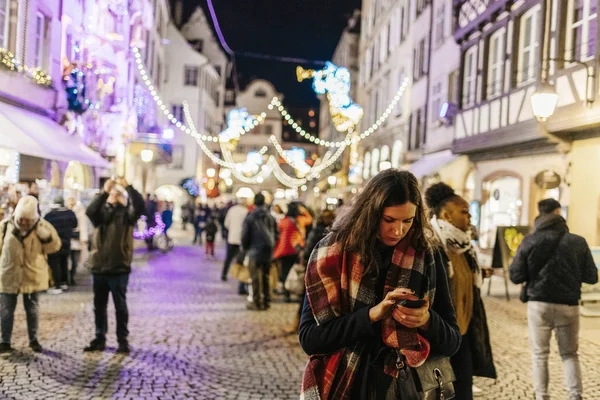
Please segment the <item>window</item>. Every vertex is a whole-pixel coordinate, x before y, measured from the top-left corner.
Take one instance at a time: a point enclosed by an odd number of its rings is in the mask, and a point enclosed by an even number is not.
[[[539,45],[538,31],[540,28],[539,20],[540,16],[540,5],[534,7],[523,15],[520,20],[520,29],[518,49],[517,84],[527,83],[535,78],[537,65],[537,49]]]
[[[474,104],[475,100],[477,76],[477,46],[475,45],[467,50],[464,57],[463,76],[463,83],[462,104],[463,108]]]
[[[367,50],[366,59],[366,75],[365,82],[369,80],[372,76],[373,72],[373,49],[372,47]]]
[[[375,176],[379,171],[379,149],[376,148],[372,150],[371,161],[371,176]]]
[[[430,0],[416,0],[416,17],[419,17],[420,15],[430,3],[432,1]]]
[[[198,67],[185,66],[184,69],[184,85],[187,86],[198,86],[198,79],[199,71]]]
[[[10,0],[0,0],[0,47],[7,48],[8,44],[9,20]]]
[[[595,43],[597,27],[597,0],[569,0],[567,35],[567,45],[566,58],[570,60],[577,60],[582,61],[592,58],[595,53]]]
[[[150,38],[149,58],[148,61],[148,66],[149,74],[152,78],[154,75],[154,59],[155,57],[154,40]]]
[[[379,67],[380,63],[380,52],[379,41],[377,38],[374,43],[374,47],[373,64],[373,69],[372,73],[375,74]]]
[[[446,20],[445,11],[445,3],[442,3],[438,9],[436,13],[435,20],[435,42],[438,47],[444,43],[445,35],[445,24]]]
[[[427,59],[425,39],[422,39],[419,43],[417,48],[414,49],[413,56],[413,75],[415,82],[422,77],[427,74]]]
[[[390,25],[388,24],[386,28],[382,30],[381,34],[380,47],[380,57],[381,63],[385,62],[386,59],[388,54],[388,49],[389,31]]]
[[[432,89],[431,122],[435,123],[440,119],[439,114],[444,100],[443,97],[442,82],[438,82],[433,84]]]
[[[489,48],[488,61],[487,84],[486,90],[487,94],[487,98],[492,98],[501,95],[504,69],[505,39],[505,29],[503,28],[492,34],[489,40],[488,50]]]
[[[370,175],[371,157],[369,152],[367,152],[364,157],[363,170],[363,179],[368,179]]]
[[[179,121],[184,121],[184,110],[183,105],[177,104],[173,104],[171,110],[171,112],[175,118]]]
[[[394,168],[400,168],[402,163],[402,155],[403,145],[401,141],[397,140],[394,143],[392,150],[391,161],[393,169]]]
[[[198,39],[190,42],[192,48],[198,52],[202,53],[204,49],[204,42],[202,39]]]
[[[221,66],[215,65],[214,67],[216,71],[219,76],[223,76],[220,74],[222,74],[222,70]]]
[[[38,12],[36,15],[35,31],[34,42],[34,56],[33,65],[39,68],[43,68],[45,63],[46,40],[47,26],[47,21],[46,17],[42,14]]]
[[[406,8],[404,4],[403,3],[400,7],[399,12],[400,13],[399,18],[399,27],[400,43],[404,42],[406,38],[407,29],[405,21],[406,15]]]
[[[156,87],[159,89],[162,83],[162,64],[160,60],[161,59],[157,59],[156,70]]]
[[[261,88],[255,91],[255,97],[263,98],[266,97],[266,93],[264,89]]]
[[[273,134],[273,125],[269,124],[265,124],[264,126],[263,124],[263,128],[262,130],[265,135],[269,135],[269,136]]]

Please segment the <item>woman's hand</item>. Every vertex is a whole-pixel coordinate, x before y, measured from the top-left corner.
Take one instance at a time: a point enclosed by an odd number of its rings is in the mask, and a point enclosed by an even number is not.
[[[369,318],[372,323],[382,320],[389,317],[394,310],[398,301],[405,299],[414,298],[414,292],[408,289],[404,288],[400,288],[393,291],[388,292],[384,300],[369,310]]]
[[[425,331],[429,326],[430,317],[431,317],[429,309],[429,299],[424,299],[427,301],[423,307],[417,309],[413,309],[401,306],[398,306],[393,309],[392,316],[395,321],[409,328],[420,328]]]

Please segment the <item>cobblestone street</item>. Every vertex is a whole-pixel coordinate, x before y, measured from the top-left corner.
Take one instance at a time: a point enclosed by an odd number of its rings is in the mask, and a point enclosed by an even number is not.
[[[19,302],[13,337],[14,354],[0,357],[0,398],[5,399],[101,399],[118,398],[179,399],[184,398],[207,399],[293,399],[298,397],[301,377],[306,358],[295,336],[285,336],[283,328],[297,309],[297,304],[274,303],[272,309],[266,312],[246,312],[243,298],[237,295],[236,282],[221,282],[219,278],[224,253],[223,246],[217,246],[217,261],[206,261],[202,247],[187,246],[189,239],[179,239],[181,246],[166,255],[155,253],[148,255],[144,249],[136,250],[134,270],[130,278],[129,297],[131,343],[133,350],[130,356],[117,356],[113,307],[109,308],[109,350],[99,354],[85,354],[81,351],[93,337],[94,330],[91,285],[91,277],[80,274],[80,285],[62,296],[42,296],[40,343],[47,349],[44,354],[36,355],[27,348],[26,330],[22,306]],[[487,380],[477,380],[477,384],[484,392],[480,399],[532,399],[529,349],[527,339],[525,309],[516,298],[508,303],[500,297],[486,298],[494,352],[500,377],[497,383]],[[600,399],[600,330],[596,321],[584,320],[580,353],[583,366],[587,399]],[[562,369],[555,349],[551,361],[554,399],[565,398],[562,382]]]

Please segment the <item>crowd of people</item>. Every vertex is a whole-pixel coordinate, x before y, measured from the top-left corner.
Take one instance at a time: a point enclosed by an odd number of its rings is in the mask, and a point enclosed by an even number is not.
[[[497,379],[485,308],[480,289],[484,279],[491,276],[491,270],[480,266],[473,243],[469,203],[445,183],[433,184],[423,194],[418,181],[410,172],[390,169],[376,175],[348,205],[316,214],[299,201],[268,203],[262,194],[217,208],[191,201],[182,206],[182,229],[193,224],[194,244],[205,245],[206,259],[214,259],[219,230],[227,246],[220,279],[226,282],[231,274],[239,281],[238,291],[246,300],[246,309],[256,312],[268,311],[277,295],[280,302],[299,302],[285,332],[298,334],[300,345],[310,357],[302,382],[303,399],[345,398],[352,399],[419,399],[441,392],[447,398],[470,400],[474,395],[473,376]],[[40,293],[58,294],[75,284],[77,266],[85,260],[93,276],[95,337],[83,351],[103,351],[106,345],[108,297],[111,293],[116,310],[118,353],[129,353],[127,292],[133,252],[133,232],[139,218],[144,214],[149,224],[160,211],[167,230],[173,223],[173,205],[167,202],[161,208],[152,196],[145,198],[122,178],[108,180],[87,208],[73,198],[55,197],[51,210],[42,218],[35,188],[27,195],[19,197],[0,225],[0,318],[2,334],[0,353],[10,352],[14,315],[19,293],[23,295],[30,345],[34,352],[44,351],[38,340]],[[533,233],[524,239],[509,269],[512,282],[524,285],[521,300],[528,302],[528,321],[533,363],[534,389],[538,400],[548,399],[548,356],[551,333],[555,330],[563,362],[569,399],[582,399],[581,369],[578,361],[579,305],[582,283],[597,284],[598,271],[585,239],[569,232],[557,200],[541,200]],[[292,291],[289,277],[299,277],[303,291]],[[438,386],[428,386],[424,376],[435,372]]]

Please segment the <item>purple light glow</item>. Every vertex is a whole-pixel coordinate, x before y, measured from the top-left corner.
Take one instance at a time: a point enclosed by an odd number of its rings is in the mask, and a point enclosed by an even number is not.
[[[139,231],[134,231],[133,235],[135,239],[144,240],[153,236],[162,234],[164,231],[166,226],[162,220],[161,216],[157,213],[155,216],[155,220],[156,226],[145,230],[141,232]],[[146,219],[143,215],[141,219]]]

